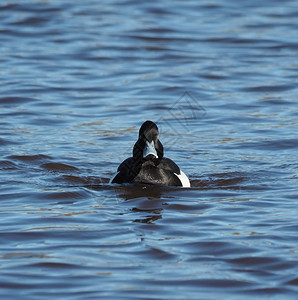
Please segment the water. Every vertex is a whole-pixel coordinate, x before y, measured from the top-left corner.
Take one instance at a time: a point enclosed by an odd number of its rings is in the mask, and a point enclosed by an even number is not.
[[[0,294],[2,299],[93,299],[249,299],[295,299],[298,291],[297,204],[297,137],[298,47],[297,37],[298,1],[149,1],[33,1],[12,1],[0,3],[0,146],[0,207],[1,211],[0,240]],[[157,122],[166,155],[174,160],[191,179],[192,188],[109,185],[109,181],[120,162],[130,155],[140,125],[147,119]]]

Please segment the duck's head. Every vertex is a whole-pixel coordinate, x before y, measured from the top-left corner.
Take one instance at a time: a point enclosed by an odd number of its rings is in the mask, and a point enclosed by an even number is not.
[[[136,161],[151,161],[155,163],[153,164],[158,164],[163,157],[163,147],[159,139],[159,134],[157,125],[151,121],[145,121],[142,125],[139,131],[139,136],[138,140],[135,145],[133,151],[133,156]]]

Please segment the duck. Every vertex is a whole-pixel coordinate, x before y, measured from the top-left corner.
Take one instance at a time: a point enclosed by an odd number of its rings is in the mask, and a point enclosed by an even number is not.
[[[173,186],[190,187],[190,181],[186,175],[178,166],[174,161],[168,158],[164,157],[164,149],[162,144],[159,139],[159,131],[157,126],[153,121],[147,120],[140,126],[138,139],[134,145],[132,152],[133,156],[126,159],[120,164],[115,175],[111,178],[110,183],[115,183],[119,184],[128,183],[133,183],[164,186]]]

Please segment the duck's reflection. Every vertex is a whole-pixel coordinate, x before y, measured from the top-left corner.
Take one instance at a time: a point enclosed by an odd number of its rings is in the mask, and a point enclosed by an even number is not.
[[[134,222],[139,223],[144,223],[151,224],[156,221],[162,218],[163,206],[165,205],[164,200],[162,196],[168,188],[164,187],[149,185],[133,184],[135,185],[125,185],[117,186],[114,190],[117,196],[123,199],[128,200],[132,200],[131,204],[135,205],[129,210],[140,215],[147,214],[143,217],[134,219]]]
[[[139,223],[144,223],[151,224],[155,221],[161,219],[162,219],[162,215],[153,215],[155,216],[151,216],[143,219],[135,219],[134,222]]]
[[[115,187],[114,190],[118,197],[128,200],[139,198],[147,198],[148,200],[153,199],[160,199],[163,194],[170,188],[166,187],[156,186],[151,185],[137,184],[126,184],[128,185],[123,185]]]
[[[132,221],[139,223],[144,223],[151,224],[156,221],[162,218],[162,213],[166,204],[167,206],[164,195],[168,196],[165,198],[169,198],[169,192],[173,192],[177,189],[182,189],[179,187],[169,187],[149,185],[139,184],[132,184],[112,185],[106,184],[108,185],[92,185],[92,187],[89,186],[88,188],[94,190],[109,190],[109,194],[112,190],[118,199],[124,199],[123,205],[129,205],[129,211],[137,214],[139,218],[137,218]]]

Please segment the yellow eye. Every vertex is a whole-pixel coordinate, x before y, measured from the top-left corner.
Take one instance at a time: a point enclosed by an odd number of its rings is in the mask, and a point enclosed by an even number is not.
[[[159,135],[157,135],[157,141],[159,139]]]

